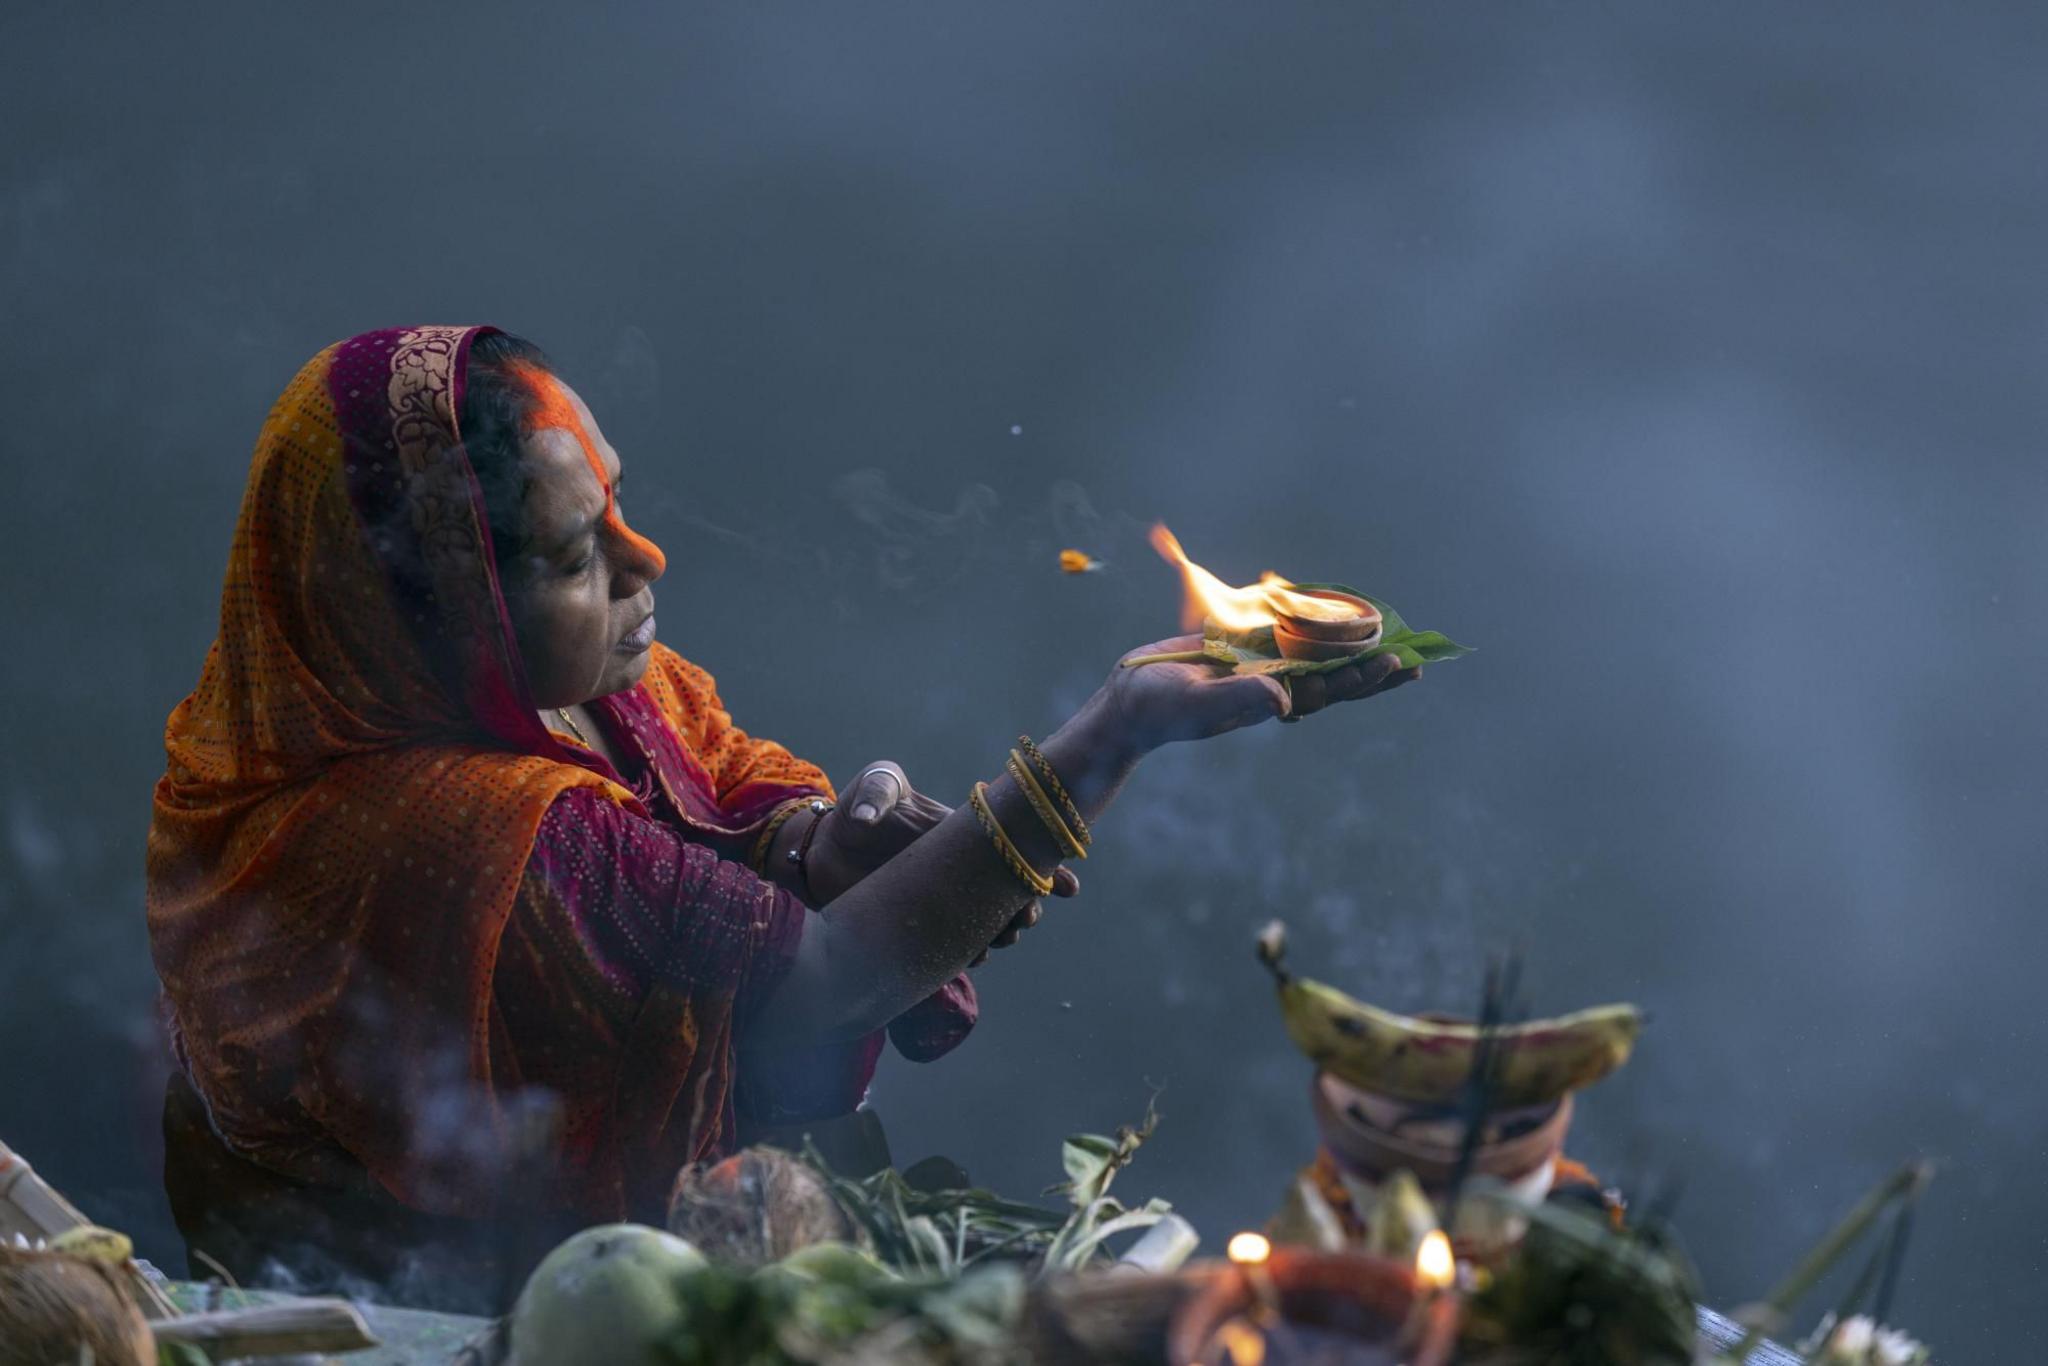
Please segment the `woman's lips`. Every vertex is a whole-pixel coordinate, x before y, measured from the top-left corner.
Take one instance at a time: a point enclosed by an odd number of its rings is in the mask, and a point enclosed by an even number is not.
[[[654,641],[657,623],[655,618],[651,613],[633,630],[621,638],[618,648],[630,653],[637,653],[648,648]]]

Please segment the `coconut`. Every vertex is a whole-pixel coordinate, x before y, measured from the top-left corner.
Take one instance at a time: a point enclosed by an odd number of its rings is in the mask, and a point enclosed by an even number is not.
[[[860,1243],[859,1232],[814,1168],[797,1158],[771,1147],[752,1147],[711,1166],[695,1165],[682,1170],[672,1191],[668,1222],[670,1230],[692,1242],[715,1260],[750,1268],[771,1264],[804,1247],[823,1242]]]
[[[641,1225],[617,1224],[590,1228],[563,1242],[538,1265],[524,1287],[509,1320],[510,1366],[632,1366],[662,1362],[661,1345],[682,1323],[680,1287],[686,1278],[706,1265],[706,1260],[692,1245],[666,1232]]]
[[[98,1261],[61,1252],[24,1250],[0,1244],[0,1366],[43,1366],[89,1359],[99,1366],[154,1366],[157,1356],[155,1340],[147,1322],[122,1285],[118,1271]]]

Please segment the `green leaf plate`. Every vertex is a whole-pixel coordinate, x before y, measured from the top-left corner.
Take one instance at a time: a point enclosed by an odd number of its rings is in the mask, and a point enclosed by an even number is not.
[[[1332,591],[1366,599],[1382,613],[1382,636],[1373,645],[1353,655],[1320,661],[1298,661],[1280,657],[1271,627],[1244,632],[1229,631],[1212,622],[1205,623],[1202,650],[1145,656],[1128,661],[1127,667],[1159,662],[1192,662],[1204,659],[1230,666],[1235,673],[1286,676],[1327,672],[1382,655],[1395,654],[1404,669],[1458,658],[1472,651],[1435,630],[1414,631],[1392,605],[1340,583],[1299,583],[1296,588]]]

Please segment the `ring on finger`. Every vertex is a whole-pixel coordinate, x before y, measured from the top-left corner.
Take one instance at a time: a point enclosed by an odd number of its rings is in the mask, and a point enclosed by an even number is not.
[[[1277,718],[1283,724],[1297,723],[1302,719],[1295,709],[1294,677],[1290,675],[1282,675],[1280,679],[1281,686],[1288,699],[1288,711]]]
[[[904,787],[903,781],[894,769],[885,765],[877,764],[862,771],[855,780],[856,788],[872,776],[879,775],[886,777],[894,784],[900,798]]]

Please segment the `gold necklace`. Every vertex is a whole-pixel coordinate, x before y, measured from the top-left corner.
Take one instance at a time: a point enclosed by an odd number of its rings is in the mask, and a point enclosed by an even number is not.
[[[594,751],[595,747],[580,727],[570,715],[567,709],[559,707],[555,709],[556,714],[568,729],[583,746]]]

